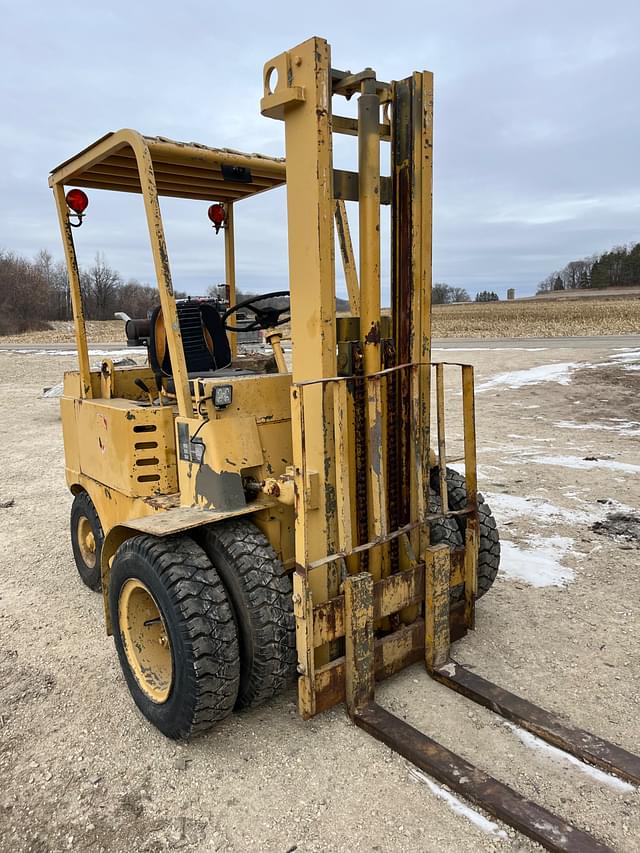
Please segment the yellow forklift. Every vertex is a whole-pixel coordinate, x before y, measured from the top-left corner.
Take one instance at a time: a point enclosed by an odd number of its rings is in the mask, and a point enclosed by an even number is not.
[[[433,76],[426,71],[392,82],[379,81],[371,67],[357,73],[333,69],[327,41],[314,37],[265,64],[261,112],[285,124],[286,160],[142,135],[128,129],[109,134],[52,171],[49,182],[54,193],[69,271],[80,370],[66,374],[61,404],[67,482],[72,493],[71,540],[80,576],[91,588],[102,591],[107,633],[112,633],[128,688],[142,713],[169,738],[185,738],[204,732],[237,708],[255,707],[297,678],[299,710],[305,720],[343,701],[353,721],[435,778],[553,851],[605,851],[606,845],[479,770],[375,703],[375,683],[422,659],[431,677],[594,766],[640,784],[640,759],[487,681],[451,658],[450,644],[474,627],[476,599],[489,589],[498,570],[499,544],[495,521],[477,489],[473,367],[431,362],[431,281]],[[73,229],[86,221],[88,198],[82,187],[142,194],[160,300],[150,317],[126,322],[129,343],[148,346],[147,365],[117,368],[106,358],[97,370],[90,366]],[[159,201],[164,196],[207,201],[214,230],[224,235],[229,307],[224,311],[207,299],[175,299]],[[235,302],[234,220],[237,202],[286,183],[290,289]],[[381,311],[381,206],[389,207],[391,224],[391,315]],[[451,389],[462,403],[458,439],[465,475],[448,466],[446,421],[452,418]],[[238,331],[261,329],[274,357],[249,363],[237,352]],[[335,169],[332,152],[334,133],[357,138],[357,171]],[[336,317],[335,239],[337,233],[351,309],[348,316]],[[347,217],[347,202],[358,203],[359,263],[355,261]],[[334,102],[357,100],[357,118],[334,113]],[[292,369],[282,348],[283,326],[291,327]],[[390,145],[390,175],[381,174],[381,145]]]

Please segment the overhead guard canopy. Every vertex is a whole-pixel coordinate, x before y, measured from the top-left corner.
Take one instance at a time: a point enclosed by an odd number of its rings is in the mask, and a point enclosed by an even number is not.
[[[149,137],[127,129],[107,134],[72,158],[59,165],[50,174],[49,185],[58,184],[126,192],[141,193],[140,168],[143,164],[139,156],[142,151],[149,156],[153,167],[158,195],[211,201],[234,202],[283,184],[286,180],[285,160],[258,154],[248,154],[229,149],[218,149],[195,143],[184,143],[161,137]]]

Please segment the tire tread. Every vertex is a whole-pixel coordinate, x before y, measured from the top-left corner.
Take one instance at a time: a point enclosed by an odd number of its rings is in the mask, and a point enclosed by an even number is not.
[[[173,718],[162,731],[170,737],[184,739],[206,732],[233,711],[239,684],[239,647],[234,617],[221,580],[204,552],[188,537],[173,536],[160,539],[145,534],[125,541],[117,551],[112,570],[112,578],[119,560],[131,554],[151,566],[169,598],[177,616],[180,636],[184,644],[186,660],[180,663],[186,668],[184,687]],[[116,642],[120,661],[130,686],[132,677],[121,643]],[[113,625],[117,625],[113,597],[110,595]],[[132,691],[135,701],[144,713],[136,692]]]
[[[243,519],[231,519],[205,528],[201,532],[203,547],[218,570],[234,608],[239,629],[241,649],[241,676],[237,708],[256,707],[281,692],[295,678],[297,657],[296,652],[291,580],[267,538],[253,523]]]

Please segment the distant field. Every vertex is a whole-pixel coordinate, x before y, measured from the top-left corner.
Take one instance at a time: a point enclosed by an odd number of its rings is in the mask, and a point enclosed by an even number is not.
[[[29,343],[39,344],[56,343],[71,343],[75,341],[73,321],[50,321],[51,330],[35,332],[28,332],[18,335],[0,336],[0,344]],[[86,321],[88,339],[92,343],[101,343],[122,342],[126,347],[126,339],[124,329],[124,322],[117,320],[107,321]]]
[[[433,336],[437,338],[516,338],[615,335],[640,333],[640,297],[618,296],[611,295],[579,299],[561,299],[519,300],[508,302],[433,306]],[[21,335],[0,337],[1,344],[40,343],[73,343],[73,323],[57,321],[51,323],[53,329],[49,331],[26,333]],[[108,321],[87,321],[87,331],[90,343],[125,342],[124,325],[120,320]],[[288,328],[282,331],[288,335]]]
[[[626,287],[599,289],[578,289],[540,293],[530,297],[522,297],[527,300],[538,299],[547,300],[584,299],[595,299],[599,300],[613,298],[635,298],[640,297],[640,286],[638,287]]]
[[[588,336],[630,334],[640,334],[640,298],[601,298],[588,299],[528,300],[493,303],[477,303],[434,306],[432,329],[433,336],[437,338],[501,338]]]

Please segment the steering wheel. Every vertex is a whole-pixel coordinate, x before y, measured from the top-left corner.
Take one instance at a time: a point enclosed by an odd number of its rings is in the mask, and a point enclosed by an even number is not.
[[[290,321],[290,299],[285,307],[279,308],[271,306],[257,307],[257,303],[263,302],[277,298],[290,297],[289,291],[278,291],[248,298],[230,307],[223,315],[222,319],[225,330],[233,332],[246,332],[260,329],[264,330],[286,324]],[[240,309],[246,309],[254,314],[254,318],[241,325],[231,325],[226,321]]]

